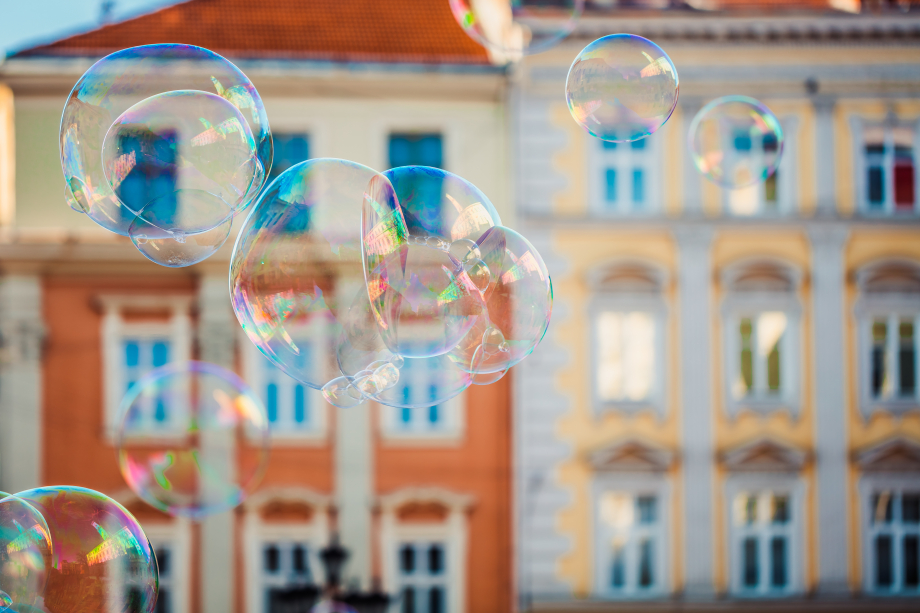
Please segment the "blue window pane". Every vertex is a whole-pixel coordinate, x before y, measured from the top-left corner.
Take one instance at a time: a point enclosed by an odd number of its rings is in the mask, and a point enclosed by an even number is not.
[[[169,359],[169,344],[164,342],[157,342],[153,344],[152,353],[152,363],[154,367],[162,366],[168,363]]]
[[[303,385],[297,385],[294,390],[294,405],[295,403],[294,412],[294,421],[299,424],[303,423],[305,420],[305,391]]]
[[[130,388],[137,382],[133,379],[128,381],[126,387],[126,391],[130,390]]]
[[[429,386],[429,401],[433,401],[437,400],[438,396],[438,386],[434,384],[433,384]]]
[[[608,150],[612,150],[616,149],[617,145],[617,143],[616,142],[606,141],[601,141],[602,143],[603,149]]]
[[[631,141],[631,148],[635,150],[642,150],[646,148],[646,139],[639,139],[641,140]]]
[[[605,198],[608,203],[615,203],[617,199],[616,170],[608,168],[605,173],[606,183]]]
[[[439,406],[435,405],[428,408],[428,419],[431,424],[437,424],[440,420],[440,415]]]
[[[733,142],[735,150],[745,152],[750,151],[752,147],[752,140],[750,134],[744,131],[739,131],[734,134]]]
[[[273,133],[274,154],[272,167],[269,176],[269,182],[292,166],[309,159],[309,138],[307,134],[299,133]]]
[[[139,363],[139,356],[140,352],[138,342],[129,341],[124,344],[125,350],[125,364],[129,367],[137,367]]]
[[[118,148],[127,155],[134,155],[135,161],[124,179],[115,190],[118,197],[126,206],[121,208],[121,214],[123,218],[133,217],[135,212],[140,210],[154,200],[158,200],[153,209],[148,208],[148,212],[152,213],[159,223],[171,224],[175,215],[176,166],[175,161],[177,133],[160,130],[155,133],[144,126],[138,125],[118,134]]]
[[[400,419],[403,424],[407,424],[411,423],[412,419],[412,409],[410,408],[402,407],[401,412]]]
[[[632,200],[634,204],[640,204],[644,203],[644,173],[642,169],[634,169],[632,177]]]
[[[402,399],[404,404],[408,404],[410,400],[411,396],[411,391],[409,386],[404,386],[402,389]]]
[[[442,136],[438,134],[392,134],[389,141],[389,164],[391,168],[402,166],[414,165],[427,166],[437,168],[441,168],[443,164],[443,149]]]
[[[157,396],[156,406],[154,412],[154,419],[158,422],[162,422],[166,420],[166,409],[164,400],[162,396]]]
[[[310,345],[306,342],[300,340],[297,344],[300,351],[295,360],[296,367],[300,369],[306,369],[310,361]]]
[[[881,208],[884,203],[884,175],[882,167],[877,166],[870,166],[868,169],[868,202],[872,208]]]
[[[278,405],[277,407],[278,394],[277,385],[274,383],[269,383],[267,387],[266,401],[268,417],[269,421],[273,423],[277,421]]]

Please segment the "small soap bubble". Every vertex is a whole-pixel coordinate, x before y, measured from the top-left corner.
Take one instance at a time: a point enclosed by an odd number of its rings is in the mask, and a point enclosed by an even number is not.
[[[606,141],[627,142],[642,139],[654,133],[668,120],[677,104],[678,96],[678,75],[675,67],[665,52],[656,44],[640,36],[629,34],[612,34],[593,41],[581,51],[570,68],[566,83],[566,99],[572,118],[592,135]]]
[[[325,399],[331,404],[339,408],[350,408],[363,402],[364,398],[356,388],[351,383],[348,377],[343,376],[334,379],[325,384],[322,389],[322,393]]]
[[[505,342],[505,340],[500,330],[490,327],[482,334],[482,346],[486,355],[490,355],[500,351],[501,344]]]
[[[53,548],[46,521],[35,507],[20,497],[0,492],[0,576],[0,611],[8,609],[19,611],[38,604],[44,595]]]
[[[508,369],[504,369],[506,370],[488,373],[477,373],[473,374],[472,381],[473,385],[489,385],[498,381],[508,372]]]
[[[86,213],[85,209],[75,197],[70,187],[65,185],[64,193],[65,200],[70,208],[76,212],[81,213]]]
[[[47,526],[47,536],[53,548],[53,563],[47,565],[47,579],[43,601],[37,609],[51,613],[88,613],[111,612],[154,613],[158,591],[158,568],[153,548],[139,523],[129,511],[116,501],[96,491],[74,486],[50,486],[20,492],[15,496],[27,502],[40,514]],[[130,589],[126,589],[126,578],[130,578]]]
[[[727,96],[711,101],[698,112],[690,126],[688,137],[690,152],[695,165],[703,176],[725,188],[737,189],[761,182],[775,172],[782,156],[784,141],[783,131],[777,118],[765,105],[754,99],[743,96]]]
[[[491,51],[495,60],[502,62],[518,60],[523,56],[543,52],[556,45],[573,31],[584,9],[585,0],[559,0],[552,2],[545,0],[450,0],[450,6],[455,19],[469,36]]]
[[[374,370],[374,373],[380,384],[382,390],[388,389],[394,386],[399,380],[399,369],[391,363],[385,363]]]
[[[269,429],[266,411],[249,386],[233,373],[215,365],[202,362],[179,362],[155,369],[132,386],[122,402],[121,419],[116,441],[121,471],[126,483],[141,499],[158,509],[173,516],[199,518],[233,508],[242,502],[259,483],[267,467],[269,452]]]
[[[462,263],[466,263],[468,259],[479,259],[481,255],[479,248],[476,242],[469,239],[461,239],[451,242],[449,248],[450,255]]]
[[[398,355],[394,355],[389,361],[397,370],[402,368],[404,364],[404,358]]]
[[[463,267],[473,284],[481,291],[486,290],[491,281],[491,272],[485,262],[479,259],[471,258],[465,261]]]

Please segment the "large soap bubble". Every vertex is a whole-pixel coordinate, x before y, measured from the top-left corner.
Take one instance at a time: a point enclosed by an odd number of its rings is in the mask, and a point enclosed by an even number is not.
[[[482,45],[496,53],[500,60],[518,60],[521,56],[542,52],[552,47],[572,32],[584,9],[585,0],[559,0],[551,2],[544,0],[450,0],[450,6],[454,17],[468,35]]]
[[[46,521],[53,549],[42,604],[38,609],[46,613],[154,613],[158,591],[158,569],[153,549],[136,519],[119,503],[96,491],[72,486],[57,486],[32,489],[15,495],[31,504]]]
[[[200,362],[179,362],[155,369],[138,381],[123,399],[116,443],[122,475],[129,486],[139,497],[156,508],[171,515],[198,518],[229,509],[239,505],[259,483],[267,467],[269,452],[269,427],[265,410],[250,388],[234,374],[216,365]]]
[[[694,118],[689,129],[688,142],[692,158],[697,168],[705,177],[726,188],[735,189],[755,184],[765,179],[775,172],[782,155],[784,139],[782,128],[776,116],[764,105],[755,99],[743,96],[726,96],[712,101],[703,107]]]
[[[40,607],[46,586],[48,568],[51,562],[52,546],[48,525],[43,517],[32,505],[21,498],[0,492],[0,610],[24,611],[29,607]]]
[[[656,44],[642,37],[629,34],[612,34],[593,41],[581,51],[570,68],[566,83],[566,100],[572,117],[591,134],[605,141],[626,142],[642,139],[657,131],[670,117],[678,101],[678,75],[675,67],[665,52]]]
[[[161,44],[129,48],[109,55],[92,66],[76,84],[65,105],[60,129],[60,151],[68,204],[108,230],[130,237],[149,259],[167,266],[185,266],[208,257],[226,240],[233,215],[246,209],[260,191],[272,162],[271,134],[261,98],[247,77],[226,59],[205,49],[189,45]]]

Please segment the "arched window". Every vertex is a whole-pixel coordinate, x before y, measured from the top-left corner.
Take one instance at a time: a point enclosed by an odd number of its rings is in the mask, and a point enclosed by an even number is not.
[[[858,324],[860,378],[860,402],[863,413],[867,415],[876,410],[899,412],[915,408],[920,404],[920,391],[917,384],[920,365],[917,357],[920,346],[918,342],[920,323],[920,263],[905,261],[885,261],[870,265],[857,272],[856,279],[861,294],[855,310]]]
[[[666,306],[662,293],[666,278],[664,271],[648,263],[632,261],[622,261],[601,267],[590,273],[588,281],[594,295],[590,305],[591,321],[590,345],[592,349],[592,382],[594,403],[597,410],[620,410],[635,411],[650,407],[663,416],[666,369]]]
[[[801,350],[799,336],[800,305],[797,294],[799,279],[798,272],[787,264],[771,260],[750,260],[726,268],[722,276],[725,297],[723,305],[724,369],[725,390],[729,412],[733,414],[744,408],[765,412],[786,408],[797,414],[799,406],[799,371],[801,367]]]

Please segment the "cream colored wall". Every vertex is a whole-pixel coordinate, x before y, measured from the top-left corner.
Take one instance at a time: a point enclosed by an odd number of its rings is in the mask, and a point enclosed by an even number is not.
[[[0,84],[0,227],[9,225],[13,220],[15,212],[15,170],[16,166],[15,151],[15,132],[13,94],[11,89],[3,84]]]

